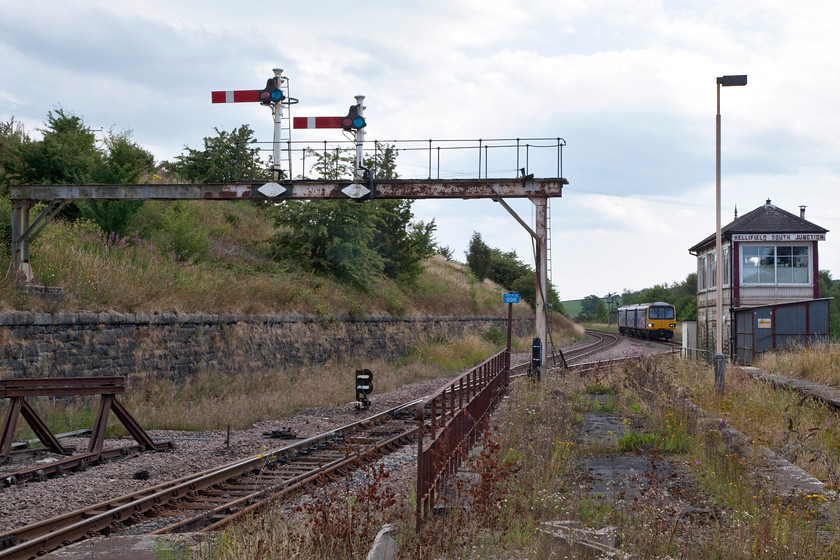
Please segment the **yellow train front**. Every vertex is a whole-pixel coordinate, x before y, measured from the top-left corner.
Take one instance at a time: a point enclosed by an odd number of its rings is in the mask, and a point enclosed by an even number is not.
[[[622,306],[618,308],[618,324],[620,333],[647,339],[669,340],[673,337],[676,326],[675,311],[674,306],[665,302],[654,302]]]

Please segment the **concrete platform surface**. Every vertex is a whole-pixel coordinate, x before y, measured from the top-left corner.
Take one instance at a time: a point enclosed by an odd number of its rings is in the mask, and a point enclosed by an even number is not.
[[[163,551],[175,551],[182,547],[192,546],[199,542],[199,536],[187,535],[161,536],[139,535],[104,537],[98,537],[82,541],[40,557],[41,560],[157,560],[163,557],[167,557]],[[169,557],[179,558],[178,554],[173,554]]]

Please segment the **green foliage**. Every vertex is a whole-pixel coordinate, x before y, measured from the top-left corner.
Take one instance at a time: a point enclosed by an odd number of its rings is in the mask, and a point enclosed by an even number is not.
[[[151,240],[166,254],[176,261],[187,260],[198,261],[206,258],[209,253],[208,231],[198,220],[193,207],[183,201],[174,201],[160,203],[142,215],[143,226],[140,231],[143,237]]]
[[[246,124],[229,132],[215,128],[216,137],[204,137],[204,150],[185,147],[186,154],[178,155],[175,162],[167,162],[167,167],[182,179],[201,183],[214,182],[230,182],[256,180],[267,180],[271,178],[271,172],[268,165],[259,158],[259,148],[253,146],[256,141],[253,130]]]
[[[133,219],[143,204],[143,201],[118,201],[90,200],[79,203],[82,218],[89,219],[96,223],[103,231],[108,233],[113,232],[122,237],[131,233],[133,229]]]
[[[466,262],[472,272],[478,281],[483,281],[490,273],[491,269],[492,249],[482,241],[481,235],[475,231],[470,242],[466,256]]]
[[[435,248],[433,237],[436,226],[433,219],[430,223],[412,222],[411,200],[383,200],[368,203],[376,231],[373,241],[373,247],[383,261],[383,272],[390,278],[405,282],[413,282],[423,270],[422,262],[434,254]]]
[[[367,290],[371,282],[382,275],[406,283],[414,282],[423,270],[422,262],[435,253],[433,234],[436,227],[433,221],[429,223],[412,221],[411,200],[379,200],[360,202],[346,200],[306,201],[287,201],[276,208],[275,221],[278,231],[271,242],[273,256],[312,272],[331,275]],[[354,159],[347,150],[337,150],[324,152],[307,150],[307,156],[312,161],[309,175],[334,180],[353,175]],[[380,179],[396,178],[395,151],[387,145],[365,161],[365,167],[375,171]]]
[[[829,304],[829,319],[830,317],[829,329],[830,337],[834,340],[840,339],[840,280],[833,279],[829,270],[821,270],[818,277],[820,297],[825,298],[827,297],[834,298]]]
[[[115,132],[111,130],[104,140],[106,150],[95,163],[89,173],[90,181],[94,183],[111,184],[135,184],[154,170],[154,159],[153,155],[131,140],[131,135],[129,131]],[[128,200],[122,201],[112,201],[92,200],[77,202],[82,216],[92,220],[106,233],[113,232],[119,236],[123,237],[131,233],[135,226],[133,219],[143,204],[143,201]]]
[[[103,155],[96,148],[94,134],[88,130],[81,118],[74,115],[66,114],[63,109],[58,109],[55,113],[49,112],[45,130],[41,130],[44,139],[40,141],[33,141],[28,138],[22,138],[20,144],[16,146],[17,157],[10,162],[15,181],[22,184],[82,184],[90,182],[91,173]]]
[[[367,288],[370,282],[382,274],[384,266],[381,256],[372,248],[376,232],[368,205],[349,200],[321,200],[317,201],[287,201],[276,207],[275,223],[278,230],[271,242],[273,256],[278,259],[292,261],[305,269],[316,273],[329,274],[362,288]]]
[[[138,182],[154,169],[154,156],[131,140],[131,131],[109,131],[104,140],[104,148],[97,147],[94,134],[85,126],[82,119],[59,110],[48,114],[47,128],[42,131],[42,141],[33,141],[21,134],[13,131],[11,121],[0,128],[0,180],[3,190],[7,190],[11,181],[23,184],[83,184],[87,183],[126,184]],[[142,205],[141,201],[80,201],[70,205],[62,214],[73,219],[81,216],[93,220],[106,232],[114,232],[123,237],[132,228],[131,219]]]
[[[17,129],[13,118],[6,122],[0,122],[0,196],[7,196],[9,193],[9,188],[12,182],[13,174],[13,170],[16,166],[19,155],[20,146],[26,137],[21,131],[15,130]]]
[[[579,320],[586,322],[607,322],[607,307],[602,299],[594,295],[589,295],[584,298],[581,304],[581,311],[578,316]]]
[[[132,140],[130,131],[124,131],[116,132],[111,129],[104,139],[105,151],[90,173],[92,183],[115,184],[127,184],[138,183],[146,175],[152,172],[155,166],[154,156]]]
[[[518,292],[523,300],[535,307],[537,299],[535,273],[531,267],[519,261],[514,251],[504,252],[497,248],[491,248],[484,242],[478,232],[473,233],[466,255],[467,264],[478,281],[488,278],[505,289]],[[565,314],[565,311],[553,287],[549,286],[546,301],[552,310]]]
[[[11,247],[12,237],[11,214],[12,216],[11,202],[7,195],[0,198],[0,243],[5,247]]]

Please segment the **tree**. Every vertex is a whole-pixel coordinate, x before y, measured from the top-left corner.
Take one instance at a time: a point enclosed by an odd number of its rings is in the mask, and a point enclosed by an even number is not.
[[[492,248],[484,243],[479,233],[474,231],[466,256],[467,264],[478,280],[488,278],[501,286],[505,289],[519,292],[521,297],[534,308],[536,305],[537,297],[535,272],[531,267],[519,261],[514,251],[504,252],[497,248]],[[565,315],[565,310],[561,304],[553,286],[549,285],[547,294],[545,294],[546,301],[550,308]]]
[[[26,136],[22,131],[17,129],[13,118],[6,122],[0,122],[0,196],[5,196],[9,194],[9,189],[13,180],[13,169],[17,166],[16,161],[19,157],[19,149]]]
[[[90,173],[93,183],[114,184],[130,184],[137,183],[148,174],[152,173],[155,167],[154,156],[148,151],[132,140],[132,131],[125,131],[116,132],[111,129],[104,139],[105,151]]]
[[[275,224],[279,229],[272,239],[272,253],[275,258],[294,261],[304,268],[313,272],[330,274],[364,289],[375,278],[382,274],[384,267],[381,256],[371,247],[376,232],[367,207],[350,200],[318,200],[314,201],[286,201],[276,207]]]
[[[827,297],[834,298],[829,304],[829,316],[830,320],[829,329],[830,337],[834,340],[840,339],[840,280],[833,279],[829,270],[820,270],[818,277],[820,297],[825,298]]]
[[[492,264],[491,259],[492,251],[490,247],[483,242],[481,235],[475,231],[469,243],[466,259],[467,264],[477,280],[482,281],[488,277]]]
[[[167,163],[166,167],[185,180],[201,183],[214,182],[228,182],[258,180],[270,180],[272,174],[269,166],[259,156],[259,148],[254,147],[255,140],[253,131],[247,124],[228,132],[215,128],[216,137],[204,137],[204,150],[185,147],[186,154],[177,155],[175,162]]]
[[[74,115],[66,114],[63,109],[58,109],[55,113],[49,112],[45,130],[41,130],[44,138],[40,141],[33,141],[25,137],[17,148],[17,156],[12,162],[12,171],[19,183],[24,184],[82,184],[90,182],[91,172],[101,156],[96,147],[94,134],[85,125],[81,118]]]
[[[348,200],[309,201],[311,202],[287,201],[276,207],[275,224],[279,230],[272,240],[272,253],[276,258],[293,262],[305,269],[313,272],[331,274],[365,289],[373,279],[382,275],[404,282],[412,282],[422,271],[422,262],[434,253],[434,223],[412,222],[411,200],[377,200],[360,202]],[[309,150],[305,153],[312,164],[308,175],[335,180],[352,176],[356,161],[349,150],[334,150],[323,152]],[[395,163],[395,152],[390,146],[386,146],[364,161],[364,167],[376,172],[379,179],[397,178]]]
[[[129,184],[138,182],[154,168],[154,156],[131,140],[131,131],[110,132],[106,135],[102,148],[97,146],[94,133],[87,128],[81,118],[59,109],[49,113],[42,141],[33,141],[26,137],[20,137],[14,145],[13,154],[7,154],[3,167],[8,168],[15,181],[22,184],[79,184],[92,183],[115,184]],[[93,219],[105,233],[115,232],[123,236],[131,227],[130,220],[142,205],[141,201],[79,201],[68,205],[61,215],[72,220],[82,216]]]
[[[594,295],[589,295],[584,298],[581,305],[582,309],[579,315],[579,319],[585,322],[606,322],[607,318],[607,308],[602,299]]]
[[[131,131],[115,132],[111,130],[104,140],[105,151],[90,172],[91,182],[107,184],[129,184],[136,183],[151,173],[155,165],[154,156],[149,152],[131,140]],[[115,201],[91,200],[78,203],[82,216],[93,220],[106,233],[113,232],[123,237],[131,232],[134,226],[132,219],[143,205],[143,201],[128,200]]]

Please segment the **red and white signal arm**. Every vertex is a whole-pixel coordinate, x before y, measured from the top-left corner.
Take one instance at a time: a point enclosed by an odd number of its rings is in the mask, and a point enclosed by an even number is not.
[[[342,117],[293,117],[293,125],[295,129],[326,128],[342,128]]]
[[[230,91],[215,91],[211,92],[212,103],[225,103],[248,102],[259,102],[260,100],[259,95],[261,90],[234,90]]]

